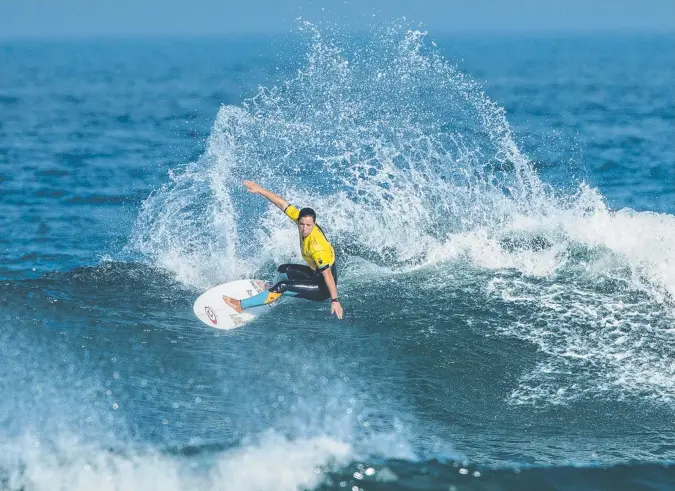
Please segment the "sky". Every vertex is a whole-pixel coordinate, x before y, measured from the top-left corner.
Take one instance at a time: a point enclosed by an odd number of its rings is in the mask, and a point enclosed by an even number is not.
[[[404,16],[410,22],[419,23],[432,34],[544,33],[614,31],[650,33],[655,32],[675,32],[675,0],[236,0],[0,0],[0,38],[143,37],[200,37],[285,33],[295,30],[297,17],[316,22],[333,21],[356,31],[366,31],[369,24],[380,24]]]

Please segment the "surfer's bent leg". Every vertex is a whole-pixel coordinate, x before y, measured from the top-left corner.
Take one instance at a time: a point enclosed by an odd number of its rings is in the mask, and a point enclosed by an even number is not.
[[[284,264],[278,267],[278,271],[283,279],[269,289],[249,298],[241,300],[241,307],[245,309],[259,306],[271,303],[275,301],[283,295],[306,299],[316,301],[324,301],[330,298],[330,294],[321,275],[315,273],[312,269],[307,266],[294,264]],[[336,268],[332,267],[335,278],[337,275]]]
[[[321,287],[318,282],[300,281],[296,282],[288,280],[284,280],[277,283],[268,290],[252,297],[241,300],[241,307],[244,309],[255,307],[271,303],[275,301],[283,295],[318,301],[326,300],[330,296],[327,289]]]
[[[330,298],[330,293],[322,275],[320,272],[315,272],[310,268],[306,266],[296,265],[283,265],[278,269],[281,273],[284,266],[289,266],[285,270],[290,280],[281,281],[274,285],[270,290],[272,292],[278,292],[284,295],[316,301],[324,301]],[[331,269],[335,281],[337,285],[337,269],[334,263],[331,267]]]
[[[260,293],[251,297],[247,298],[241,300],[241,308],[246,309],[263,305],[271,303],[278,299],[282,294],[282,293],[273,292],[271,287],[270,289],[263,291]]]
[[[322,274],[313,270],[307,266],[294,264],[279,266],[278,272],[287,275],[288,280],[278,282],[269,290],[273,292],[278,292],[284,295],[316,301],[324,301],[330,298],[330,293],[324,279]],[[334,279],[337,285],[337,270],[335,262],[331,267]]]
[[[314,281],[315,277],[315,273],[309,266],[294,264],[281,264],[277,270],[281,280],[289,280],[294,281],[303,280]]]
[[[286,283],[292,283],[297,281],[310,282],[314,279],[313,271],[308,266],[295,264],[283,264],[278,267],[279,276],[281,280],[271,288],[254,296],[241,300],[241,307],[244,309],[255,307],[271,303],[277,300],[283,294],[290,296],[296,296],[298,295],[284,287]]]
[[[295,282],[291,281],[281,281],[275,285],[269,290],[279,292],[283,295],[317,301],[323,301],[329,298],[330,295],[327,288],[323,288],[319,282],[299,281]]]

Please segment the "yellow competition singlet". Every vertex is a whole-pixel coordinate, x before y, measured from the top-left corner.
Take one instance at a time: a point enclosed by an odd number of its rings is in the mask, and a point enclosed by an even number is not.
[[[303,258],[313,271],[321,271],[332,266],[335,261],[335,254],[332,246],[319,226],[316,224],[311,233],[306,237],[301,239],[301,253]],[[285,210],[285,214],[295,222],[297,223],[299,216],[299,209],[290,204]]]

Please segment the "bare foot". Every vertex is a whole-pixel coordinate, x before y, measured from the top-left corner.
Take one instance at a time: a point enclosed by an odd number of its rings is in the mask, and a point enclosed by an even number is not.
[[[242,313],[243,311],[240,300],[234,299],[225,295],[222,296],[224,302],[232,308],[238,313]]]

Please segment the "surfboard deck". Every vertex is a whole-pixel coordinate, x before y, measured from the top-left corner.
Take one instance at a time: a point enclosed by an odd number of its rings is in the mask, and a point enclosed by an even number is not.
[[[216,286],[201,294],[194,303],[193,310],[196,316],[207,325],[218,329],[229,330],[240,327],[255,318],[268,312],[273,304],[247,309],[242,313],[238,313],[223,301],[222,296],[226,295],[236,299],[244,299],[255,295],[270,287],[268,283],[262,280],[252,279],[245,279],[224,283]]]

